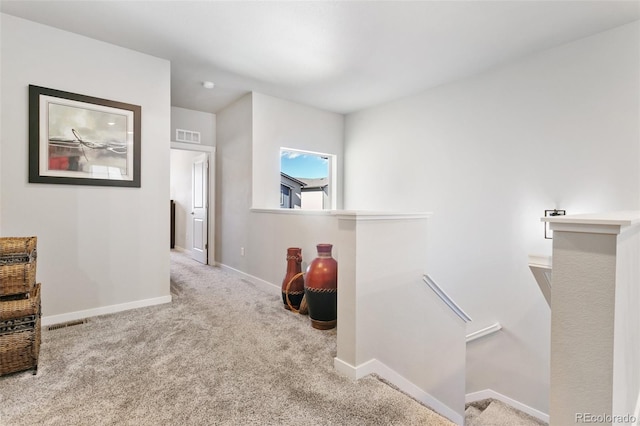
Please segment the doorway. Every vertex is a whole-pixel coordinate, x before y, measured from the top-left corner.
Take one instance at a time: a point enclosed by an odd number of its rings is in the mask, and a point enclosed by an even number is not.
[[[170,181],[170,198],[175,202],[175,249],[184,252],[197,261],[204,264],[215,264],[214,242],[215,225],[213,195],[215,172],[215,147],[171,142]]]

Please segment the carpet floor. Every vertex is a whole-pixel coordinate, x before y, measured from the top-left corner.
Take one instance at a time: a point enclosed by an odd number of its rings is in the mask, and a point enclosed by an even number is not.
[[[546,423],[514,408],[498,400],[490,399],[478,401],[467,405],[465,412],[465,426],[546,426]]]
[[[201,265],[180,253],[172,252],[171,283],[173,303],[91,318],[84,324],[53,330],[43,329],[38,375],[27,372],[0,377],[0,425],[30,425],[416,425],[448,426],[453,424],[404,394],[372,376],[353,381],[338,374],[332,365],[336,352],[336,330],[321,331],[311,328],[308,317],[285,311],[276,293],[217,268]]]

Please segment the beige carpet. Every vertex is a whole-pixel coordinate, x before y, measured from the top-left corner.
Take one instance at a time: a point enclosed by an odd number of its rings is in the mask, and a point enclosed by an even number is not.
[[[0,378],[0,425],[365,425],[448,425],[452,424],[402,393],[372,377],[352,381],[338,374],[332,366],[336,350],[336,331],[315,331],[307,318],[284,310],[278,295],[216,268],[200,265],[178,253],[172,253],[172,283],[173,303],[89,319],[86,324],[50,331],[43,329],[39,374],[20,373]]]
[[[547,425],[547,423],[526,414],[500,401],[492,399],[489,399],[468,404],[465,413],[465,426],[542,426]]]

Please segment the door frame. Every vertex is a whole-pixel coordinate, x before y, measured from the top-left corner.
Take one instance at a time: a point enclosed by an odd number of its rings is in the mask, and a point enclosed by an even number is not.
[[[215,168],[216,160],[215,162],[216,146],[201,145],[171,141],[170,149],[173,149],[209,153],[209,168],[208,191],[207,195],[208,199],[208,245],[207,250],[208,248],[207,264],[211,265],[215,265]]]

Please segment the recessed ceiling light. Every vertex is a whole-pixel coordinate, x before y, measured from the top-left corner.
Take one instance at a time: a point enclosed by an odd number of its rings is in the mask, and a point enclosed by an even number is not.
[[[203,87],[207,89],[213,89],[215,85],[213,82],[208,81],[204,81],[202,84]]]

